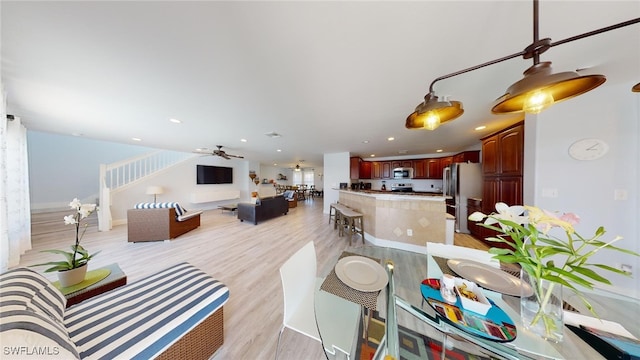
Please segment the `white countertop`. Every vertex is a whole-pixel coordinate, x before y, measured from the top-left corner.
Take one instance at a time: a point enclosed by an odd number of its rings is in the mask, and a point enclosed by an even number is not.
[[[363,190],[357,191],[341,189],[335,189],[348,194],[352,194],[362,196],[371,197],[375,198],[379,200],[390,200],[433,201],[444,201],[452,197],[449,196],[437,195],[426,193],[406,193],[388,192],[384,193],[377,191],[373,191]]]

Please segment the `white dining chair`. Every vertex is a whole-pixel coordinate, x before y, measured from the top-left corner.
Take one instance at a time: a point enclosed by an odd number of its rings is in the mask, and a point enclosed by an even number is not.
[[[285,327],[307,336],[317,341],[321,341],[315,318],[314,305],[314,300],[316,284],[316,255],[313,241],[310,241],[290,257],[280,268],[280,274],[282,283],[284,303],[284,313],[282,326],[279,333],[276,351],[276,360],[278,356],[281,337]]]
[[[500,262],[496,259],[493,258],[494,255],[485,250],[476,249],[460,246],[441,243],[427,242],[426,244],[427,250],[427,254],[451,259],[466,259],[486,264],[498,268],[500,267]]]
[[[316,256],[314,244],[311,240],[293,255],[281,266],[280,271],[283,289],[284,309],[283,323],[279,334],[276,352],[276,360],[278,356],[281,337],[285,327],[293,330],[320,342],[319,326],[322,330],[323,336],[324,350],[334,356],[337,350],[343,352],[349,359],[354,337],[356,333],[360,317],[360,306],[354,303],[320,290],[323,279],[316,276]]]

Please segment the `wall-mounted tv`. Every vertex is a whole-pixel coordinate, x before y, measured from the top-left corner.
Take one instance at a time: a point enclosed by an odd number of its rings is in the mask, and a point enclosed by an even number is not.
[[[229,167],[225,167],[205,165],[197,165],[197,184],[229,184],[233,183],[233,168]]]

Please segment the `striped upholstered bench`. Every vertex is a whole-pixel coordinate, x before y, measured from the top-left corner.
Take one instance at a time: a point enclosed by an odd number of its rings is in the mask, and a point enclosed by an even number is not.
[[[0,302],[0,340],[3,345],[3,359],[39,355],[33,358],[130,359],[209,359],[223,343],[223,306],[229,298],[228,287],[188,263],[181,263],[143,279],[90,299],[65,310],[66,299],[46,278],[30,269],[19,268],[0,275],[0,287],[2,291]]]

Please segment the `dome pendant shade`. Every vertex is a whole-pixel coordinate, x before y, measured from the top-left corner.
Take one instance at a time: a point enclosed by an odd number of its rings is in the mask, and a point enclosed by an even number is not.
[[[504,95],[497,99],[492,109],[492,113],[497,114],[505,114],[521,112],[538,113],[553,104],[582,94],[591,90],[599,86],[606,81],[606,77],[602,75],[589,75],[581,76],[575,72],[564,72],[552,74],[551,62],[541,62],[530,67],[524,73],[524,78],[515,83],[509,87]],[[528,99],[533,96],[535,96],[544,102],[541,104],[534,104],[532,100]]]
[[[454,119],[465,113],[461,102],[457,101],[438,101],[438,97],[431,94],[429,94],[425,97],[425,101],[417,106],[414,112],[409,115],[406,120],[405,127],[408,129],[421,129],[434,130],[441,124]]]
[[[632,87],[632,92],[640,92],[640,83],[637,84]]]

